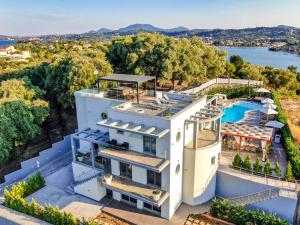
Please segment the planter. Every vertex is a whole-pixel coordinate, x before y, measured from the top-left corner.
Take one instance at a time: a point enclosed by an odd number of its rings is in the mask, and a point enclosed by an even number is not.
[[[84,161],[83,160],[83,156],[77,156],[77,160],[80,162]]]
[[[161,195],[161,191],[159,190],[154,190],[153,193],[153,199],[154,201],[158,201],[159,200]]]
[[[110,184],[112,181],[112,175],[104,175],[104,181],[106,184]]]

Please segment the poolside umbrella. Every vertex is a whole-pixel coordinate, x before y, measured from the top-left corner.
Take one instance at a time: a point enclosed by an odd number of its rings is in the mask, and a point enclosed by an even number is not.
[[[270,91],[264,88],[256,88],[255,87],[254,92],[259,93],[270,93]]]
[[[269,98],[264,98],[266,99],[261,100],[261,103],[266,104],[271,104],[269,103],[274,104],[274,101],[273,100]]]
[[[260,109],[261,112],[267,115],[267,119],[268,121],[268,117],[269,115],[273,115],[278,114],[278,112],[270,108],[264,108]]]
[[[284,124],[278,121],[274,120],[270,121],[265,124],[265,126],[270,127],[279,128],[280,129],[284,127]]]
[[[263,108],[267,108],[276,109],[277,107],[277,106],[271,103],[267,103],[263,105]]]

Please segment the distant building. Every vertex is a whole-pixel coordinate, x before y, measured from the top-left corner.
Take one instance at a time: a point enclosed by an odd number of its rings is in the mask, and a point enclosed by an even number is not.
[[[15,46],[2,46],[4,47],[0,48],[0,57],[6,57],[11,59],[15,61],[22,61],[27,59],[31,57],[31,55],[29,51],[22,51],[22,53],[16,53],[17,50],[13,47]]]

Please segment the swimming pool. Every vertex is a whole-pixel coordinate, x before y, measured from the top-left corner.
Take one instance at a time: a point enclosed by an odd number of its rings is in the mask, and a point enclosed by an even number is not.
[[[253,110],[258,110],[262,108],[262,105],[258,103],[249,102],[245,101],[241,101],[234,103],[231,107],[225,108],[223,110],[222,123],[227,122],[237,122],[243,119],[244,118],[244,114],[246,111]]]

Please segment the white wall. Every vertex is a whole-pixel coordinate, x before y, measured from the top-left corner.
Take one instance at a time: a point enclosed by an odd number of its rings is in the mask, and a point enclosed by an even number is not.
[[[183,194],[183,201],[190,205],[198,205],[203,203],[209,200],[215,196],[216,184],[216,172],[219,161],[217,160],[219,152],[221,151],[221,142],[217,143],[217,144],[196,150],[192,149],[185,149],[184,156],[184,178],[183,185],[184,189]],[[215,165],[211,165],[211,158],[215,156]]]
[[[119,192],[113,191],[113,199],[119,201],[121,200],[121,194]]]
[[[198,111],[205,106],[206,102],[206,97],[203,97],[190,105],[179,113],[179,114],[172,118],[170,126],[170,137],[171,137],[170,141],[171,145],[170,144],[170,149],[169,182],[170,187],[169,191],[170,195],[169,200],[169,213],[168,218],[171,218],[175,212],[182,202],[182,197],[183,185],[182,187],[183,179],[183,157],[184,147],[185,129],[184,124],[186,119],[189,119],[191,115],[193,115]],[[179,141],[176,141],[177,132],[181,132],[181,137]],[[178,174],[175,173],[176,167],[179,163],[180,167],[180,170]]]
[[[85,165],[82,165],[76,162],[72,162],[72,166],[73,172],[74,180],[77,181],[79,180],[80,176],[88,173],[92,173],[94,171],[96,172],[97,170]]]
[[[101,183],[97,177],[94,178],[88,181],[75,186],[74,185],[74,189],[75,193],[77,193],[92,199],[98,201],[102,199],[102,198],[106,196],[106,188],[104,188],[101,184]]]
[[[80,90],[82,91],[75,92],[76,107],[77,115],[78,129],[81,130],[88,128],[97,129],[103,129],[101,130],[106,131],[108,130],[104,128],[101,128],[95,124],[98,124],[96,123],[102,120],[101,115],[102,112],[108,113],[108,110],[112,107],[116,105],[118,105],[124,102],[124,101],[117,100],[104,98],[102,97],[103,93],[98,94],[97,90]]]
[[[112,159],[111,160],[111,171],[113,175],[119,176],[120,174],[120,166],[119,161]]]
[[[132,180],[139,183],[143,184],[147,184],[147,170],[143,168],[136,166],[133,165],[132,168]]]

